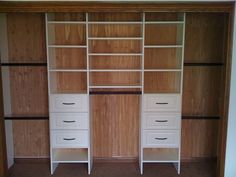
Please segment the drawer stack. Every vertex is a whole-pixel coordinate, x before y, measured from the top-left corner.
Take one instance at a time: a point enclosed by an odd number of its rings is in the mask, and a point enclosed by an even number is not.
[[[179,156],[180,152],[180,140],[181,114],[181,98],[179,94],[145,94],[143,97],[143,109],[142,128],[141,133],[142,131],[142,153],[143,163],[164,162],[168,163],[172,162],[177,164],[177,168],[178,168],[180,160]]]
[[[50,97],[50,127],[51,133],[50,131],[51,137],[51,155],[52,169],[55,169],[58,163],[88,163],[89,155],[89,122],[88,95],[78,94],[52,94]]]

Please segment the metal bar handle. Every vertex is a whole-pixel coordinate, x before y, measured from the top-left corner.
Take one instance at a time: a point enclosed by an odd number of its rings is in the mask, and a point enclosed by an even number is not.
[[[77,122],[75,120],[69,121],[63,120],[63,122],[68,123],[72,123]]]
[[[169,103],[163,102],[156,102],[156,104],[163,105],[167,105]]]
[[[154,138],[157,140],[166,140],[168,138]]]
[[[155,120],[155,122],[160,122],[161,123],[168,122],[168,120]]]
[[[63,138],[63,140],[70,141],[76,140],[76,138]]]
[[[61,103],[64,105],[74,105],[76,103]]]

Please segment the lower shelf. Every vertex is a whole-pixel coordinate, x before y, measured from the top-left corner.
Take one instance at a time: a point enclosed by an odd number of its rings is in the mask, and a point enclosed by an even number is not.
[[[144,148],[143,151],[143,162],[146,163],[162,162],[163,163],[175,162],[179,162],[179,149],[177,148]]]
[[[72,149],[67,148],[63,149],[64,148],[55,148],[57,149],[52,149],[52,163],[88,163],[88,149],[80,149],[70,148]]]

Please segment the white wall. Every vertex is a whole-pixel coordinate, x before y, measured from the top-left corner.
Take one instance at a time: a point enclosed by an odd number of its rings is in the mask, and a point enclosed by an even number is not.
[[[233,43],[233,47],[232,66],[231,80],[230,95],[229,112],[228,121],[227,140],[226,146],[226,150],[225,169],[225,177],[236,177],[236,12],[234,15],[234,28]],[[236,10],[236,5],[235,7],[235,12]]]

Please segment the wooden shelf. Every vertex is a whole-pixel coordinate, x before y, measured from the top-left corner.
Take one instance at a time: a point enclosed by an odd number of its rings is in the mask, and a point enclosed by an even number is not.
[[[21,62],[23,63],[17,63],[19,62],[15,63],[11,62],[12,63],[1,63],[1,66],[47,66],[47,63],[27,63]]]
[[[223,63],[186,63],[185,61],[184,66],[222,66],[225,64]]]
[[[16,115],[4,115],[4,119],[7,120],[48,120],[49,118],[49,116],[47,115],[26,115],[28,114],[24,115],[18,115],[14,114]]]

